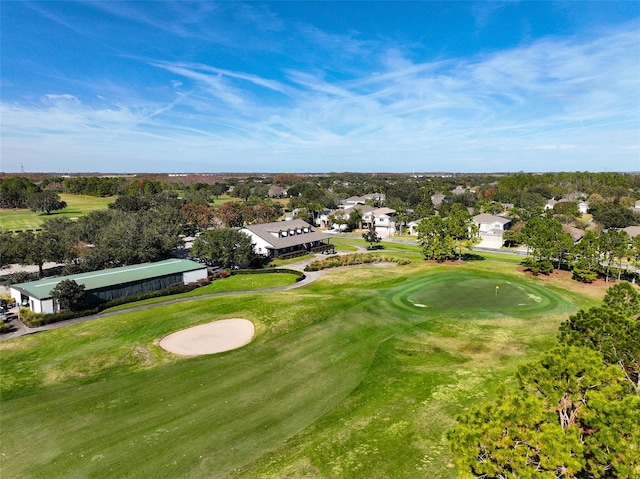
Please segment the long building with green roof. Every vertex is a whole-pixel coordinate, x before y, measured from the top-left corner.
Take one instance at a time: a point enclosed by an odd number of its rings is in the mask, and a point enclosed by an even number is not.
[[[160,290],[177,283],[186,284],[194,282],[207,277],[207,271],[206,266],[193,261],[181,259],[170,259],[164,261],[127,266],[97,271],[43,279],[36,281],[15,284],[10,287],[11,295],[19,305],[30,308],[33,312],[54,313],[59,309],[51,296],[52,291],[62,280],[72,280],[77,283],[85,286],[85,300],[88,305],[96,304],[114,299],[148,291]]]

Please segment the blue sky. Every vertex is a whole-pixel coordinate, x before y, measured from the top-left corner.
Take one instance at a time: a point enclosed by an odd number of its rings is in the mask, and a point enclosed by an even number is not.
[[[506,2],[107,2],[1,1],[0,171],[98,172],[216,172],[443,171],[466,172],[523,171],[640,171],[640,1]]]

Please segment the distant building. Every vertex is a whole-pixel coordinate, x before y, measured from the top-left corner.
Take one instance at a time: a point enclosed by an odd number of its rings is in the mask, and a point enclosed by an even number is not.
[[[589,203],[585,201],[579,201],[577,207],[578,205],[578,211],[582,214],[586,214],[588,211],[589,207]]]
[[[378,202],[384,202],[386,198],[385,194],[379,193],[370,193],[360,196],[352,196],[343,200],[340,205],[341,208],[346,209],[360,205],[364,205],[367,201],[372,200]]]
[[[37,313],[56,313],[60,308],[50,295],[52,291],[62,280],[72,280],[79,284],[85,286],[85,301],[89,306],[115,299],[149,291],[164,289],[177,283],[186,284],[207,278],[207,268],[203,265],[190,260],[178,259],[170,259],[164,261],[134,265],[52,278],[11,285],[10,290],[11,295],[17,304],[27,307]]]
[[[270,198],[283,198],[287,197],[287,192],[284,188],[279,185],[273,185],[268,188],[267,196]]]
[[[585,233],[584,231],[578,228],[569,225],[563,224],[562,227],[563,231],[569,233],[572,238],[573,242],[576,243],[580,241],[583,237]]]
[[[442,194],[435,194],[431,196],[431,200],[434,207],[439,207],[447,198],[447,196]]]
[[[630,238],[633,238],[639,235],[640,235],[640,226],[629,226],[622,229],[622,231],[624,231],[628,234]]]

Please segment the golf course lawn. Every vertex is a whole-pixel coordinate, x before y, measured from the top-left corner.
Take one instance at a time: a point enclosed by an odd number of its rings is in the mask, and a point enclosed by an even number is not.
[[[559,323],[577,309],[593,305],[604,293],[603,289],[587,292],[560,278],[542,279],[526,277],[513,264],[483,261],[452,266],[427,264],[416,255],[408,266],[339,268],[300,288],[286,291],[203,298],[115,315],[0,343],[1,399],[0,469],[5,477],[276,478],[451,478],[456,471],[443,435],[461,411],[473,404],[495,398],[498,386],[508,384],[517,364],[554,345]],[[255,324],[254,340],[238,350],[184,359],[163,351],[156,342],[172,332],[223,318],[246,318]]]
[[[43,224],[46,220],[60,217],[65,217],[76,218],[87,214],[92,211],[103,209],[107,209],[109,203],[113,202],[116,199],[112,197],[97,197],[86,195],[63,194],[59,197],[67,203],[67,207],[61,210],[53,212],[49,215],[33,212],[27,209],[5,209],[1,210],[0,219],[0,229],[7,231],[21,231],[41,228]]]
[[[451,272],[427,277],[400,291],[399,298],[404,297],[413,307],[429,309],[433,311],[444,311],[448,314],[481,316],[512,315],[516,316],[552,314],[558,303],[554,294],[550,295],[542,288],[533,284],[519,281],[513,281],[509,278],[494,274]]]

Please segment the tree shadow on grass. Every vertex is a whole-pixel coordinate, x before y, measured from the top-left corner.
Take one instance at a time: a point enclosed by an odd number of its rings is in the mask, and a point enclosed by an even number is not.
[[[461,259],[464,261],[484,261],[486,258],[478,254],[472,253],[466,253],[462,255]]]

